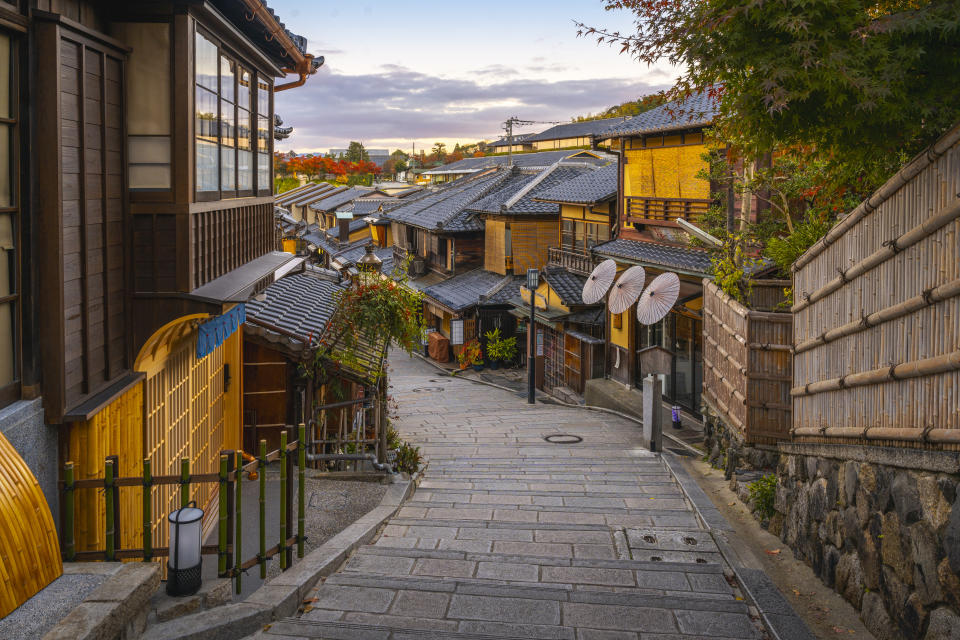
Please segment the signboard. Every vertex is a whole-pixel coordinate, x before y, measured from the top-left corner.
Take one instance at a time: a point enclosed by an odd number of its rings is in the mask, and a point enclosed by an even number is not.
[[[544,334],[542,331],[538,331],[536,335],[537,336],[536,345],[536,353],[537,357],[542,357],[544,354]]]
[[[670,375],[672,368],[673,353],[663,347],[655,346],[650,346],[638,351],[638,356],[640,360],[640,369],[643,375],[655,374]]]
[[[451,344],[456,345],[460,345],[464,344],[464,319],[453,319],[450,323],[451,338],[450,339]]]

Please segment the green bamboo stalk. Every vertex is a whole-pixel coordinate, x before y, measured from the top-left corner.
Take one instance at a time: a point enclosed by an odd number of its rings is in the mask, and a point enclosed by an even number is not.
[[[285,491],[287,487],[287,477],[288,471],[287,466],[288,460],[287,445],[288,435],[285,429],[281,432],[280,443],[280,486],[281,492],[280,501],[280,540],[279,549],[280,567],[282,571],[287,569],[286,537],[287,521],[287,503]]]
[[[108,458],[105,462],[105,477],[104,481],[105,491],[105,528],[106,550],[106,561],[115,561],[115,519],[113,495],[115,490],[114,485],[114,461]]]
[[[267,447],[266,440],[260,440],[259,488],[259,553],[260,577],[265,580],[267,571],[266,562],[266,504],[265,500],[266,486],[266,465]]]
[[[218,577],[224,576],[227,570],[227,494],[227,471],[228,459],[226,455],[221,455],[220,460],[219,483],[219,497],[218,552]]]
[[[305,506],[304,502],[305,488],[305,473],[306,451],[305,442],[306,430],[305,426],[302,422],[299,426],[298,439],[298,508],[297,541],[297,554],[298,558],[304,558],[305,530]]]
[[[145,458],[143,462],[143,489],[142,493],[143,517],[143,533],[144,561],[147,562],[152,559],[152,515],[151,510],[152,506],[151,499],[152,473],[150,460]]]
[[[234,559],[235,561],[235,589],[237,594],[241,594],[242,584],[242,571],[241,566],[243,561],[242,556],[242,475],[243,460],[242,452],[236,451],[236,460],[235,499],[234,503],[235,509]]]
[[[65,489],[65,511],[64,534],[64,545],[66,560],[72,562],[75,558],[75,539],[74,535],[75,521],[75,487],[74,462],[67,462],[64,469]]]
[[[190,462],[189,458],[181,458],[181,508],[186,508],[190,500],[190,488],[189,484],[190,480]]]

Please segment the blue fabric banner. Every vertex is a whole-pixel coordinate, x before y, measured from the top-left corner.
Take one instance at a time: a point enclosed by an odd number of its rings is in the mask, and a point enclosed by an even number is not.
[[[200,325],[198,332],[196,351],[196,356],[198,360],[203,358],[217,348],[245,322],[245,304],[240,303],[227,312]]]

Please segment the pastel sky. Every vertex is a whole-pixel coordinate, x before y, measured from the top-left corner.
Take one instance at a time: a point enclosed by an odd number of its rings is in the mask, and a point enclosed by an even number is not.
[[[369,148],[410,149],[415,141],[418,150],[441,140],[449,146],[500,137],[502,122],[512,115],[528,120],[568,122],[573,116],[597,112],[609,106],[666,88],[677,74],[667,65],[649,68],[592,39],[577,38],[574,20],[627,33],[634,31],[630,13],[603,11],[603,0],[487,0],[483,2],[424,0],[397,2],[361,0],[270,0],[270,5],[291,30],[308,38],[309,52],[327,57],[325,66],[302,87],[276,94],[276,112],[296,130],[289,140],[276,144],[279,150],[322,151],[359,139]],[[550,125],[533,125],[514,132],[542,130]]]

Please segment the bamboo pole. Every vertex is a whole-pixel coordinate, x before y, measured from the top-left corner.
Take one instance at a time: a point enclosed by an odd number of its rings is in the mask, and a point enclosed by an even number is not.
[[[64,525],[64,544],[65,556],[67,561],[73,561],[76,556],[75,539],[74,535],[75,523],[75,477],[74,462],[68,461],[65,465],[64,471],[65,485],[65,493],[64,500],[65,504]]]
[[[227,487],[228,459],[226,455],[221,454],[220,459],[219,504],[218,543],[218,576],[222,577],[226,574],[227,568],[227,531],[228,527],[227,522],[227,495],[228,489]]]
[[[285,546],[285,542],[287,538],[287,501],[285,495],[281,495],[279,500],[280,504],[280,540],[279,547],[280,567],[284,572],[287,568],[287,556]],[[281,492],[285,492],[287,487],[287,475],[288,471],[287,466],[288,457],[287,446],[287,431],[285,429],[281,431],[280,440],[280,488]]]
[[[190,493],[190,462],[189,458],[181,458],[181,466],[180,483],[181,487],[180,491],[181,495],[181,508],[185,508],[188,506]]]
[[[266,565],[266,503],[265,499],[266,487],[267,444],[265,439],[261,439],[259,447],[260,448],[259,469],[259,550],[258,559],[260,567],[260,575],[261,579],[266,579],[267,568]]]
[[[105,529],[106,561],[115,561],[115,528],[114,493],[115,489],[114,484],[115,475],[114,468],[114,461],[108,457],[105,461],[105,470],[104,485],[105,493],[104,497],[105,501]]]
[[[144,549],[143,560],[147,562],[151,561],[153,556],[152,543],[152,475],[151,462],[149,458],[144,458],[143,463],[143,479],[142,502],[143,526],[143,541]]]
[[[791,396],[796,397],[809,396],[829,391],[834,391],[850,387],[878,384],[891,381],[932,375],[960,369],[960,350],[934,357],[908,362],[897,365],[851,374],[837,378],[819,381],[791,389]]]
[[[242,522],[242,489],[243,459],[241,451],[237,451],[235,467],[236,471],[235,492],[235,514],[234,555],[235,570],[234,574],[235,580],[235,592],[240,595],[242,588]]]
[[[298,558],[304,558],[305,532],[305,482],[306,448],[305,444],[306,428],[305,424],[300,423],[298,433],[298,444],[297,448],[298,456],[298,501],[297,544],[297,554]]]

